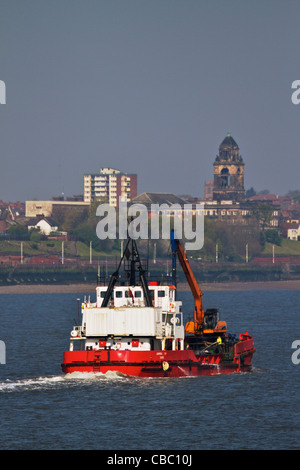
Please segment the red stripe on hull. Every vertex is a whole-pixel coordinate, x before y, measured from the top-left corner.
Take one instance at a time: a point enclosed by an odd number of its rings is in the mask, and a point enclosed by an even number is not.
[[[194,352],[189,350],[179,351],[114,351],[107,350],[91,351],[66,351],[64,354],[62,369],[64,373],[81,372],[95,373],[100,372],[104,374],[110,371],[115,371],[126,375],[138,377],[178,377],[215,375],[223,373],[244,372],[250,369],[254,349],[246,351],[245,349],[240,355],[234,357],[231,361],[225,362],[221,355],[215,354],[197,357]],[[168,369],[164,371],[163,366],[163,362],[167,363]]]

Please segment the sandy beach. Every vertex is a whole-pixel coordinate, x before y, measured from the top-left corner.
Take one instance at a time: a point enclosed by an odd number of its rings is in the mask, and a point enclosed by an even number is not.
[[[211,283],[204,283],[200,285],[202,291],[221,291],[266,290],[300,290],[300,280],[290,280],[288,281],[276,281],[254,282]],[[94,293],[96,285],[93,283],[88,283],[84,284],[49,285],[22,285],[0,286],[0,294],[29,294],[64,293],[78,293],[87,294]],[[180,283],[178,286],[178,291],[188,291],[189,287],[187,283]]]

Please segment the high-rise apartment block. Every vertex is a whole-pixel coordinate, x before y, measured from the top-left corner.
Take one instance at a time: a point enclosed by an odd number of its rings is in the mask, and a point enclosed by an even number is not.
[[[137,196],[137,174],[129,174],[123,173],[116,169],[108,168],[100,168],[100,174],[88,174],[84,175],[84,202],[90,203],[100,199],[104,200],[114,207],[117,207],[119,202],[119,196],[125,201],[129,201]]]

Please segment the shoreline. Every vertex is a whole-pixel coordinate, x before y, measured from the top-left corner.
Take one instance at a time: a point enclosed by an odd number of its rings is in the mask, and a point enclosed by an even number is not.
[[[24,285],[0,286],[0,294],[8,294],[12,295],[23,294],[76,293],[89,294],[95,292],[96,284],[94,283],[81,283],[77,284],[64,284],[56,285],[52,284],[44,285],[35,284],[29,285]],[[238,291],[261,290],[300,290],[300,280],[289,280],[285,281],[243,282],[206,283],[200,284],[201,292],[218,291]],[[178,283],[177,290],[180,291],[190,291],[189,287],[187,283]]]

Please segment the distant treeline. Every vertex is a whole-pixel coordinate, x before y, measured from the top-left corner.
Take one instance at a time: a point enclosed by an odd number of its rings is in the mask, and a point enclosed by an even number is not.
[[[270,229],[269,224],[273,209],[270,205],[262,203],[254,207],[253,215],[245,218],[244,223],[236,224],[231,224],[227,221],[215,220],[206,217],[204,223],[204,245],[201,250],[188,252],[189,256],[206,261],[214,260],[217,254],[219,261],[240,261],[245,260],[246,250],[250,259],[261,254],[266,242],[277,245],[281,245],[281,239],[276,229]],[[58,225],[60,231],[67,232],[69,240],[81,241],[88,247],[92,241],[92,247],[96,252],[109,253],[116,251],[120,252],[120,241],[116,233],[116,239],[99,240],[95,230],[100,218],[96,214],[99,201],[87,207],[73,209],[54,206],[52,217]],[[162,258],[170,256],[170,240],[139,240],[139,247],[141,255]],[[5,238],[13,240],[29,240],[36,243],[46,238],[35,230],[28,232],[27,227],[18,224],[10,227]]]

